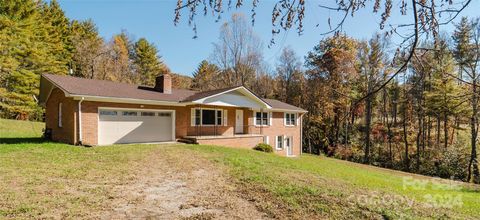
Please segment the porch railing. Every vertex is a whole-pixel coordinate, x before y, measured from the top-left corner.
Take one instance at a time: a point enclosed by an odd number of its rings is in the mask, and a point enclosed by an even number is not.
[[[189,131],[187,135],[188,136],[200,137],[201,136],[238,136],[243,135],[241,136],[250,135],[262,135],[263,133],[263,127],[256,126],[252,125],[236,126],[208,126],[196,125],[198,126],[194,126],[194,129]]]

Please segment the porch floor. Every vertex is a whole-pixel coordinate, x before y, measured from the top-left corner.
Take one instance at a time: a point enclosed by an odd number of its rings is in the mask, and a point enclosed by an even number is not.
[[[186,136],[183,138],[192,139],[200,140],[211,139],[224,139],[239,138],[258,137],[262,137],[265,135],[257,134],[236,134],[232,135],[211,135],[193,136]]]

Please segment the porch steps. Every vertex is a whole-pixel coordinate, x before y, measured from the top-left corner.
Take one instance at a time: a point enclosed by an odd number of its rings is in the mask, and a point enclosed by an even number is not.
[[[183,137],[176,140],[179,142],[189,144],[198,144],[197,140],[198,139],[194,138]]]

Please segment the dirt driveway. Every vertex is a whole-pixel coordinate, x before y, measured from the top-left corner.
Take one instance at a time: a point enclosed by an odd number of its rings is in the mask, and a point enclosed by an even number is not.
[[[138,170],[132,180],[114,187],[113,191],[116,196],[111,201],[112,209],[102,213],[99,217],[105,219],[130,219],[134,218],[173,219],[267,219],[266,214],[258,211],[252,203],[240,197],[234,186],[220,168],[216,167],[210,162],[197,156],[167,153],[160,150],[145,158],[145,164],[135,164]]]

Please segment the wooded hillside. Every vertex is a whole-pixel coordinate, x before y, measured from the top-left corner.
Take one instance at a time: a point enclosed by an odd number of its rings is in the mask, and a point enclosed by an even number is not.
[[[479,114],[480,26],[478,18],[463,18],[452,33],[439,33],[418,43],[412,53],[395,47],[387,35],[376,34],[367,40],[354,39],[344,33],[338,32],[322,40],[307,54],[298,55],[291,47],[285,47],[272,68],[263,58],[263,42],[254,32],[244,15],[236,14],[221,26],[218,40],[214,45],[211,56],[200,63],[198,69],[193,72],[193,79],[181,76],[174,77],[174,86],[199,90],[206,90],[244,84],[262,97],[273,98],[301,107],[309,111],[304,120],[303,136],[304,152],[317,154],[321,153],[343,159],[429,175],[480,183],[477,153]],[[39,76],[43,73],[66,74],[82,77],[151,85],[156,75],[170,71],[160,58],[155,45],[142,38],[135,40],[125,31],[107,40],[99,36],[98,31],[92,20],[78,21],[68,19],[55,0],[48,3],[40,1],[25,0],[21,1],[1,1],[0,6],[0,100],[0,117],[20,119],[42,120],[42,109],[36,105],[34,96],[38,93]],[[385,86],[381,86],[396,70],[403,70]]]

